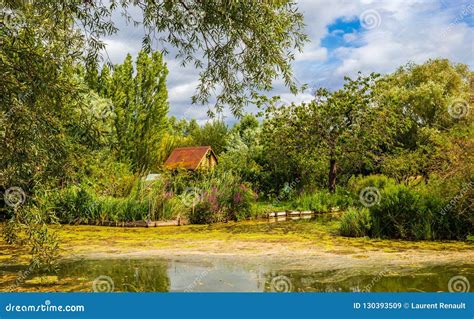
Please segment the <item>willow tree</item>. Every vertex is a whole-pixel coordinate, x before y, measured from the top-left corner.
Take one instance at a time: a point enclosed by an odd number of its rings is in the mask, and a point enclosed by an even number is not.
[[[377,84],[377,99],[379,104],[391,106],[405,125],[395,136],[397,147],[386,151],[383,159],[382,172],[401,181],[405,180],[411,176],[423,175],[426,181],[433,172],[452,175],[459,175],[466,172],[473,144],[472,134],[474,119],[470,97],[472,93],[470,86],[473,73],[467,65],[450,62],[446,59],[433,59],[419,65],[412,63],[402,66],[394,72],[383,77]]]

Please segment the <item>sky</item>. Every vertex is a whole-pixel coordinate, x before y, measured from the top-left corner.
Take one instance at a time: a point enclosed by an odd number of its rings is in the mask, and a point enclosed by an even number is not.
[[[299,0],[298,6],[305,19],[305,31],[310,39],[303,52],[297,54],[293,65],[295,78],[299,83],[308,85],[308,90],[295,96],[278,79],[274,84],[274,88],[268,95],[281,97],[282,103],[310,101],[315,88],[324,87],[334,90],[342,86],[344,75],[353,76],[360,71],[365,74],[372,72],[389,73],[409,62],[422,63],[431,58],[448,58],[453,62],[466,64],[474,69],[474,2],[465,0],[388,0],[384,1],[364,0]],[[195,118],[202,124],[209,120],[207,114],[207,106],[191,105],[191,98],[197,85],[199,71],[190,66],[184,69],[172,54],[165,57],[169,71],[167,82],[171,115],[181,118]],[[142,30],[126,23],[117,16],[116,24],[119,29],[117,34],[106,39],[107,53],[112,63],[122,63],[127,53],[135,57],[141,47]],[[228,124],[236,121],[229,111],[225,110],[223,115]],[[255,108],[249,107],[248,112],[255,112]]]

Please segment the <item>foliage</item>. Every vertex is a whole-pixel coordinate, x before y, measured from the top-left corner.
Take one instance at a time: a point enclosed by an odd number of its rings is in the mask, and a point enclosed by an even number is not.
[[[252,190],[249,186],[242,182],[239,176],[235,175],[231,172],[227,172],[220,174],[213,174],[206,176],[198,185],[199,189],[197,198],[189,214],[189,218],[190,222],[199,224],[216,222],[221,221],[235,220],[235,221],[247,219],[251,216],[252,204],[255,200],[255,196]]]
[[[201,146],[211,146],[214,152],[218,155],[222,153],[225,149],[227,145],[227,141],[228,129],[227,125],[221,120],[216,120],[211,122],[206,123],[203,127],[198,127],[193,130],[190,134],[193,140],[194,145]]]
[[[344,213],[341,218],[341,222],[339,230],[342,236],[353,237],[361,237],[370,236],[371,226],[371,216],[368,209],[364,208],[360,209],[354,208],[348,208]]]
[[[328,212],[334,209],[341,210],[354,205],[354,200],[351,195],[345,191],[341,189],[337,189],[336,193],[331,193],[326,190],[320,190],[309,193],[303,193],[290,202],[291,207],[298,210],[309,210],[319,212]]]
[[[216,109],[220,110],[228,104],[237,115],[248,102],[263,90],[270,90],[274,79],[280,77],[292,91],[298,90],[292,75],[291,63],[294,59],[294,51],[300,51],[307,40],[307,36],[303,32],[303,17],[294,1],[222,1],[204,2],[195,0],[174,2],[170,1],[146,1],[138,3],[132,0],[103,2],[76,1],[69,3],[61,3],[49,0],[38,0],[33,5],[25,1],[1,0],[5,7],[21,11],[26,17],[28,24],[32,21],[41,33],[38,38],[49,39],[60,36],[63,42],[62,49],[70,51],[65,58],[79,58],[84,54],[87,64],[93,64],[97,61],[100,51],[105,49],[104,37],[115,34],[118,30],[112,18],[117,12],[123,14],[127,20],[144,30],[143,46],[149,52],[154,44],[152,40],[156,39],[163,52],[169,53],[169,46],[176,48],[176,58],[184,65],[191,64],[201,70],[200,79],[193,102],[208,105],[212,93],[216,93]],[[135,21],[130,12],[138,10],[142,13],[143,19]],[[52,43],[51,48],[60,48]],[[40,29],[43,23],[46,27]]]
[[[394,185],[386,188],[382,191],[380,203],[371,207],[370,210],[373,221],[373,233],[375,237],[401,238],[412,239],[431,239],[431,226],[430,224],[431,212],[425,212],[422,208],[422,201],[419,194],[407,186],[403,185]]]
[[[431,178],[428,184],[421,188],[425,200],[431,208],[434,204],[438,204],[435,217],[432,221],[433,227],[433,236],[436,238],[465,240],[470,234],[474,234],[474,178],[473,171],[466,171],[460,176],[454,176],[447,180],[435,177]]]
[[[379,204],[369,207],[373,222],[372,234],[376,237],[398,238],[416,240],[451,239],[459,239],[464,240],[472,231],[474,224],[474,217],[472,209],[472,201],[469,209],[459,211],[460,203],[467,199],[468,194],[472,194],[472,187],[462,195],[450,209],[447,209],[449,200],[447,198],[431,192],[429,189],[418,189],[408,186],[399,184],[386,187],[381,193],[381,199]]]
[[[261,127],[257,119],[251,115],[247,115],[230,130],[227,138],[228,140],[226,150],[219,158],[218,170],[224,172],[230,170],[241,176],[242,180],[251,184],[254,189],[262,193],[264,192],[264,186],[267,182],[263,166],[265,161],[260,140],[261,134]]]
[[[179,214],[184,214],[187,208],[175,194],[167,188],[169,183],[164,178],[159,180],[151,182],[146,182],[141,179],[137,179],[132,188],[129,194],[123,197],[116,197],[104,195],[99,195],[92,189],[85,185],[72,186],[58,191],[50,191],[41,197],[52,204],[50,210],[56,216],[61,223],[75,224],[80,223],[93,224],[103,222],[120,222],[150,220],[169,220],[177,218]]]
[[[117,144],[113,146],[118,152],[120,161],[129,162],[135,172],[147,172],[151,168],[156,166],[156,160],[159,154],[160,146],[166,126],[168,107],[166,81],[168,71],[162,56],[159,52],[155,52],[149,56],[144,51],[140,51],[133,68],[131,55],[127,55],[123,64],[115,66],[113,73],[110,75],[107,66],[105,66],[98,81],[98,92],[102,92],[103,96],[110,98],[114,108],[105,116],[113,116]]]
[[[89,89],[79,74],[79,67],[75,64],[81,57],[81,43],[79,35],[71,29],[71,23],[64,23],[60,27],[47,17],[34,15],[35,7],[23,1],[17,1],[12,5],[27,18],[20,24],[0,28],[0,138],[0,189],[4,190],[13,186],[22,188],[26,195],[27,202],[12,213],[13,217],[8,223],[10,231],[5,234],[11,243],[21,244],[31,249],[33,268],[41,267],[54,268],[54,260],[57,256],[57,243],[53,234],[49,231],[46,223],[48,219],[46,207],[37,204],[36,193],[43,189],[64,185],[82,176],[85,172],[83,161],[89,159],[92,154],[109,142],[110,130],[107,120],[103,121],[97,118],[97,111],[107,106],[107,102]],[[16,232],[16,240],[10,236]]]
[[[331,193],[335,191],[338,168],[338,163],[350,160],[352,169],[357,164],[361,170],[366,160],[371,158],[373,153],[379,150],[380,146],[389,143],[392,130],[390,125],[392,118],[386,115],[387,109],[375,107],[371,104],[375,82],[378,77],[377,73],[366,77],[359,75],[358,79],[347,78],[343,88],[334,92],[322,88],[317,90],[315,99],[311,103],[296,105],[283,106],[279,108],[269,107],[267,114],[267,120],[264,124],[264,150],[271,158],[277,173],[285,176],[290,179],[301,176],[305,179],[311,178],[321,174],[313,166],[324,167],[327,173],[326,184]]]
[[[469,89],[472,73],[466,65],[452,63],[446,59],[435,59],[420,65],[410,63],[399,68],[396,72],[386,75],[377,83],[376,92],[376,104],[389,106],[397,116],[398,127],[394,138],[394,147],[388,149],[381,157],[382,171],[386,174],[402,181],[412,176],[420,175],[426,178],[432,173],[449,170],[453,163],[457,161],[456,155],[459,147],[466,149],[466,143],[469,139],[469,126],[472,133],[473,113],[469,111]]]
[[[43,210],[37,205],[32,205],[28,207],[22,207],[15,209],[13,216],[7,223],[4,228],[3,235],[7,243],[30,248],[31,258],[29,268],[31,272],[38,271],[55,271],[57,268],[57,259],[59,254],[57,236],[47,227],[47,223],[55,220],[50,218],[48,219],[44,217]]]
[[[395,180],[392,179],[384,175],[370,175],[366,176],[352,176],[348,183],[348,188],[352,191],[358,194],[362,189],[369,187],[374,187],[379,189],[383,189],[387,186],[395,184]]]

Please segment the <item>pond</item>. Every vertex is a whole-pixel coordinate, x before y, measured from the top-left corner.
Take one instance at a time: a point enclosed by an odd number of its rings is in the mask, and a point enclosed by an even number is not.
[[[276,260],[237,260],[230,258],[195,258],[157,259],[134,259],[124,258],[120,259],[78,260],[65,261],[60,264],[58,273],[54,274],[32,275],[15,284],[19,272],[26,269],[16,266],[0,266],[0,291],[7,291],[16,286],[21,287],[20,291],[74,291],[181,292],[360,292],[413,292],[466,291],[474,284],[474,264],[442,264],[409,267],[405,266],[369,267],[362,269],[347,268],[335,269],[290,269],[283,262]]]

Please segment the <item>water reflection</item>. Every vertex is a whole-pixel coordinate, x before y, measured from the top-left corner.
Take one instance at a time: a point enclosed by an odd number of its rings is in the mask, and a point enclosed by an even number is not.
[[[162,260],[115,259],[110,260],[85,260],[65,263],[60,268],[58,278],[73,277],[85,282],[92,282],[100,276],[106,276],[111,278],[113,282],[114,291],[133,292],[162,292],[169,291],[170,285],[170,280],[167,274],[168,265],[166,261]],[[88,289],[93,291],[93,285]]]
[[[69,261],[61,264],[59,272],[51,282],[44,282],[41,278],[51,274],[34,275],[20,285],[23,290],[36,291],[95,291],[154,292],[230,292],[234,291],[257,292],[417,292],[448,291],[448,282],[454,276],[464,276],[474,287],[474,265],[439,265],[421,268],[395,267],[376,269],[355,269],[351,268],[321,271],[296,269],[292,270],[276,262],[246,262],[229,259],[209,259],[203,258],[190,260],[180,259],[167,260],[163,259],[113,259]],[[0,267],[0,291],[9,290],[19,267]]]

